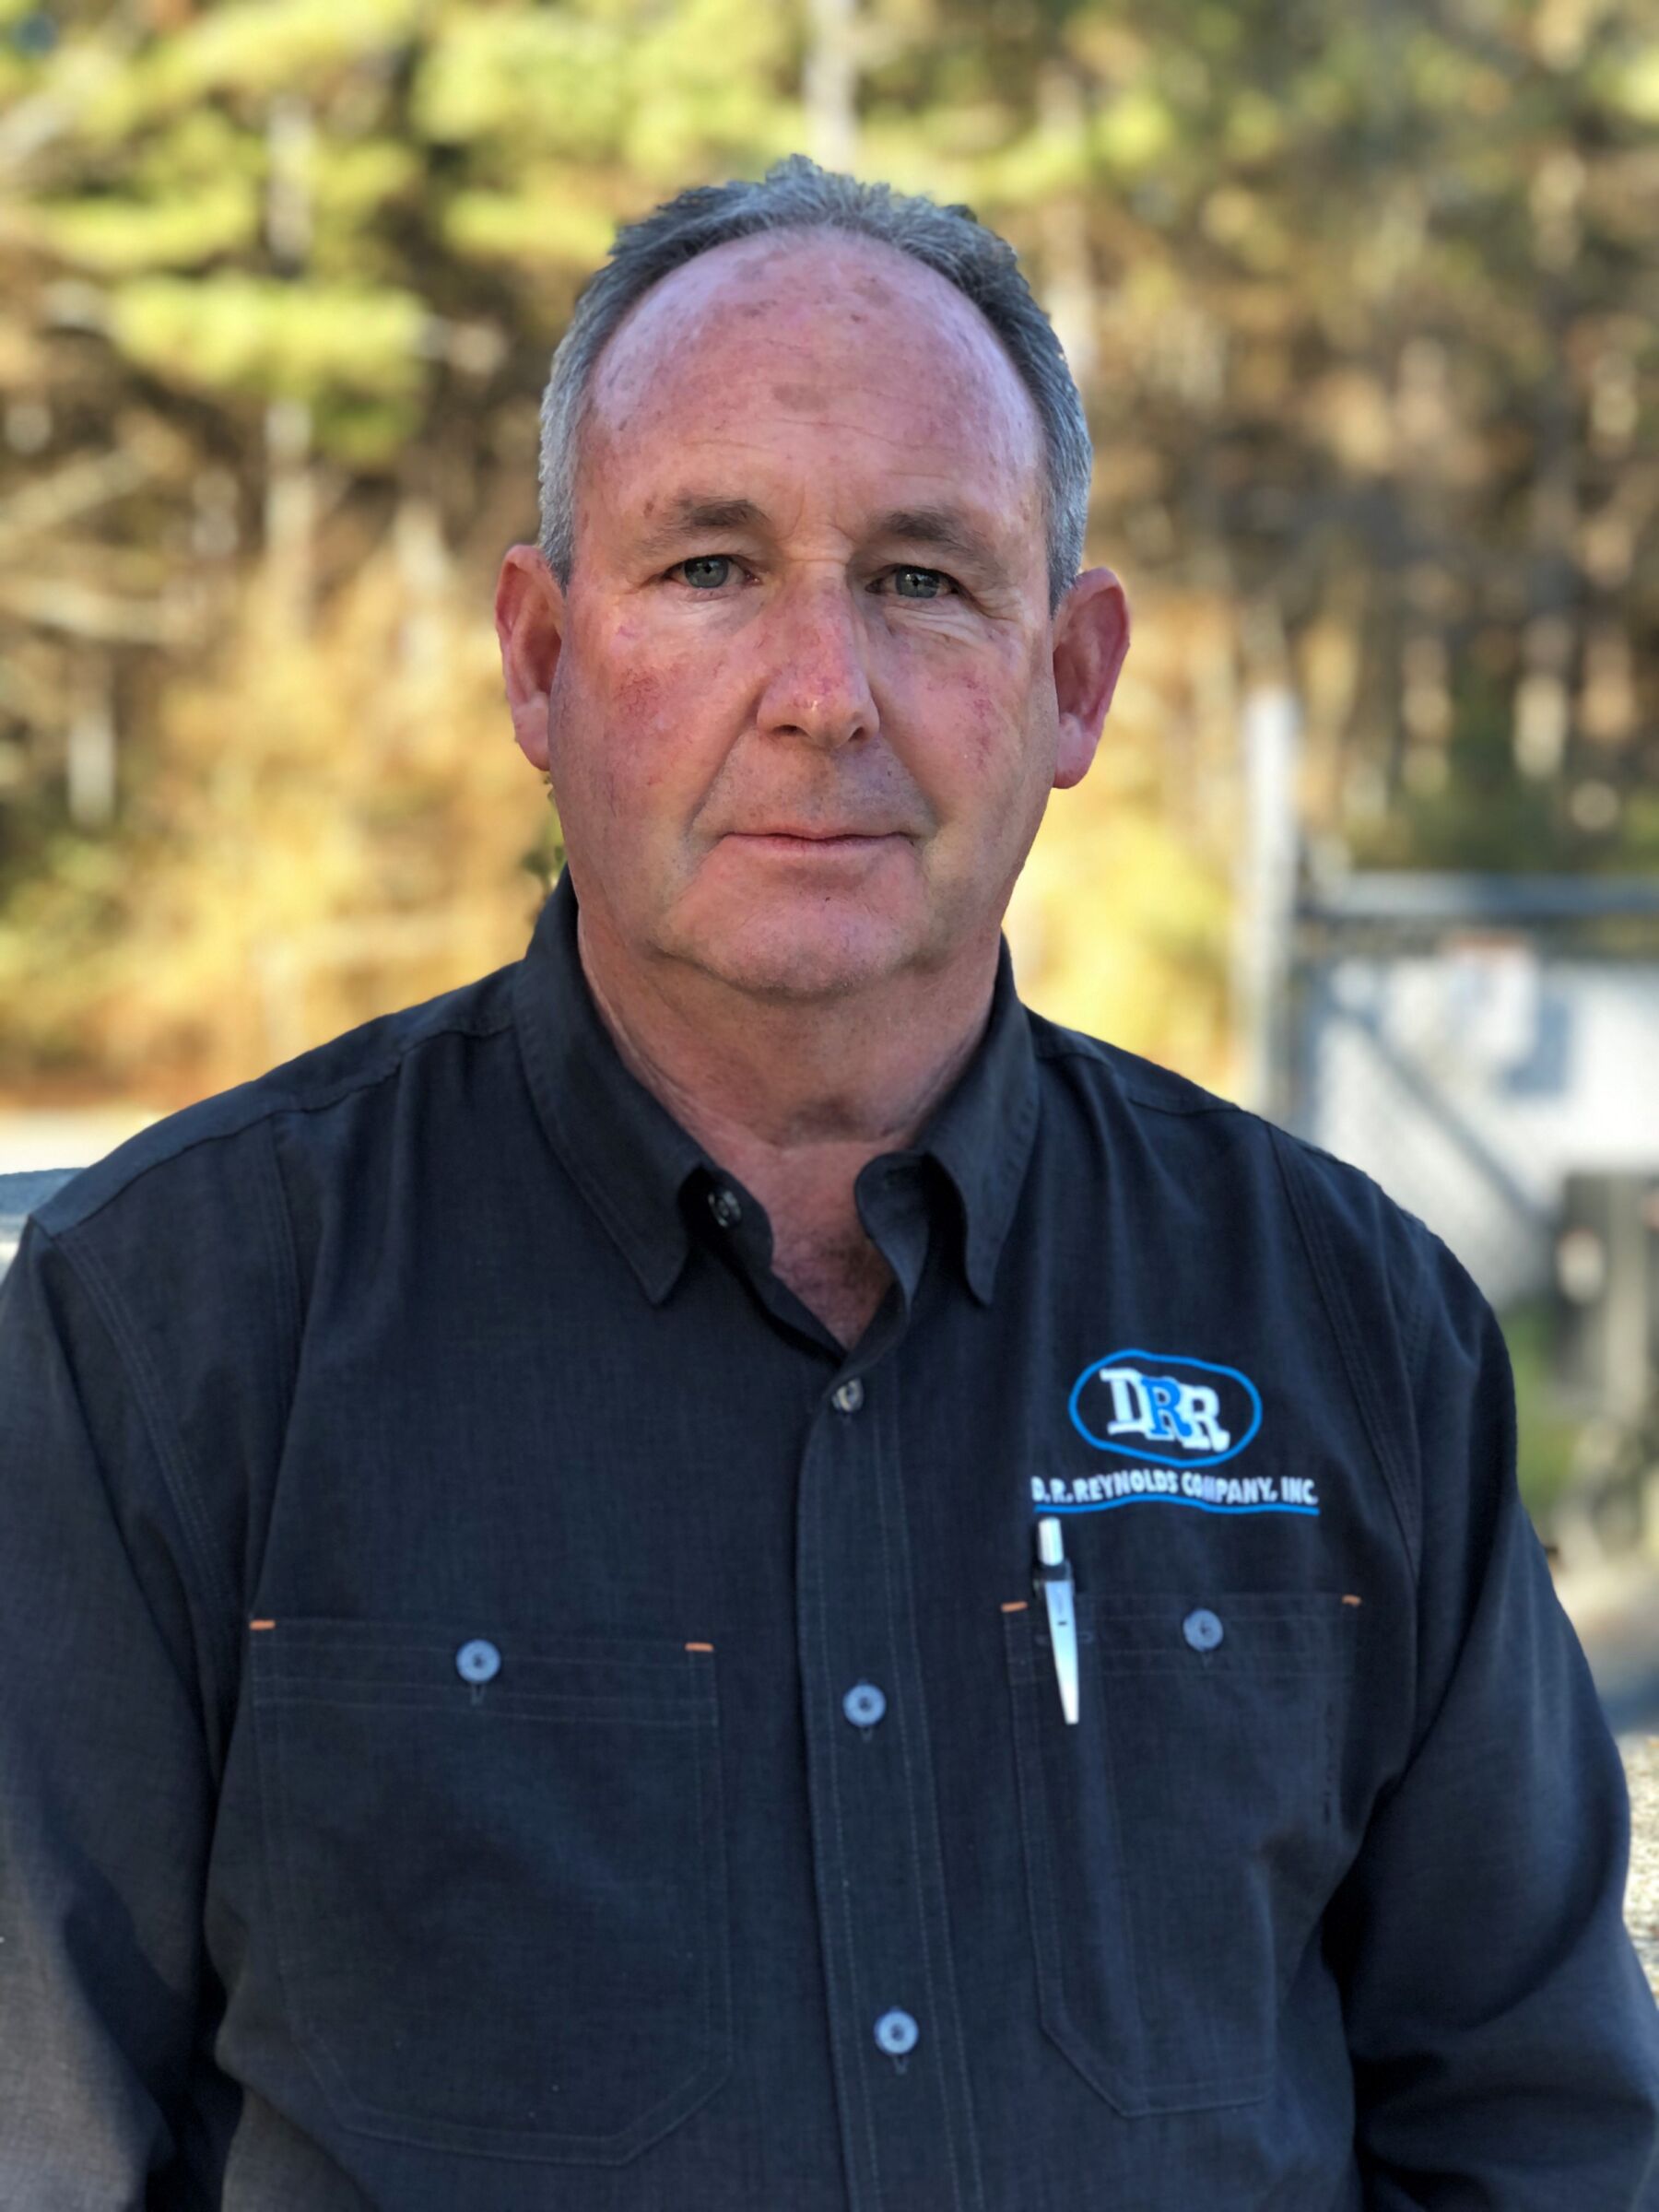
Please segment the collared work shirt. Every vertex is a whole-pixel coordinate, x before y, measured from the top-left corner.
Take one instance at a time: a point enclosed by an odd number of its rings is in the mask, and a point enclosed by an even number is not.
[[[1445,1250],[1362,1177],[1166,1073],[1029,1015],[1003,961],[989,1026],[966,1073],[916,1147],[867,1165],[856,1198],[895,1283],[860,1343],[843,1350],[773,1274],[766,1214],[625,1072],[583,987],[568,883],[549,900],[525,961],[163,1123],[65,1188],[31,1228],[0,1300],[0,2203],[30,2212],[1311,2212],[1418,2206],[1622,2212],[1647,2201],[1659,2118],[1659,2019],[1620,1919],[1630,1813],[1616,1750],[1515,1488],[1509,1371],[1490,1313]],[[1076,1582],[1080,1712],[1066,1722],[1032,1567],[1038,1517],[1058,1519]]]

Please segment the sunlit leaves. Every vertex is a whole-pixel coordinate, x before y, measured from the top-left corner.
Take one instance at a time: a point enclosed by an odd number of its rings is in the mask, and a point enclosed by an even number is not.
[[[414,293],[314,286],[289,287],[278,279],[242,276],[204,285],[159,278],[124,285],[111,296],[110,334],[129,359],[183,384],[271,396],[305,396],[320,389],[379,397],[406,394],[419,385],[425,371],[417,349],[426,313]]]
[[[516,191],[463,190],[451,194],[442,207],[441,221],[445,241],[461,255],[481,261],[500,260],[531,268],[559,265],[582,276],[606,256],[615,228],[616,216],[596,198],[585,180],[551,164],[536,163],[526,172]]]
[[[410,120],[422,135],[435,143],[463,145],[488,141],[501,157],[555,153],[589,159],[611,152],[627,116],[628,41],[626,25],[585,18],[567,8],[453,8],[419,60],[411,97]]]
[[[112,194],[42,205],[34,211],[30,227],[39,244],[71,265],[104,273],[192,267],[255,242],[259,227],[259,197],[246,180],[233,177],[181,197],[149,202]]]

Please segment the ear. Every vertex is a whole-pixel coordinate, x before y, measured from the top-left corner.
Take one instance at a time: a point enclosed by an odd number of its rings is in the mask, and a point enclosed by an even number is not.
[[[566,618],[565,594],[539,549],[531,544],[511,546],[503,559],[495,596],[495,618],[507,698],[516,741],[531,763],[546,773],[549,765],[548,696],[559,660]]]
[[[1058,714],[1058,741],[1054,788],[1066,789],[1079,782],[1091,763],[1129,644],[1131,618],[1122,582],[1111,570],[1100,567],[1083,571],[1071,587],[1053,618],[1053,667]]]

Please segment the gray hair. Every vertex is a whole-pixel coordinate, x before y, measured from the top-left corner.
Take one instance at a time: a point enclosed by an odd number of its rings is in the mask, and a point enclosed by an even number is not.
[[[607,262],[585,284],[554,357],[542,404],[539,472],[541,549],[561,584],[569,584],[574,559],[574,498],[578,441],[594,369],[602,351],[633,305],[665,276],[706,252],[734,240],[772,231],[829,229],[877,241],[909,255],[944,277],[977,307],[998,336],[1034,404],[1044,440],[1046,541],[1052,612],[1074,582],[1081,565],[1092,469],[1092,447],[1080,397],[1051,322],[1032,297],[1011,246],[959,205],[944,205],[824,170],[796,154],[774,165],[763,179],[688,189],[618,232]]]

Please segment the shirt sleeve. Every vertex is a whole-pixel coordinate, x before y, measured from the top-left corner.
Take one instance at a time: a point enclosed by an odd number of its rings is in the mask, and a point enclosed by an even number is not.
[[[1335,1933],[1346,1950],[1345,2001],[1367,2212],[1488,2207],[1508,2212],[1659,2212],[1659,2015],[1622,1919],[1630,1816],[1621,1761],[1516,1484],[1514,1398],[1507,1352],[1491,1310],[1445,1248],[1430,1238],[1412,1364],[1420,1531],[1417,1722],[1409,1761],[1374,1807],[1360,1852],[1340,1895]]]
[[[185,1542],[167,1496],[149,1418],[102,1316],[51,1238],[33,1223],[0,1292],[0,2204],[51,2212],[139,2212],[176,2152],[196,2038],[203,1965],[200,1912],[213,1804],[184,1578]]]

